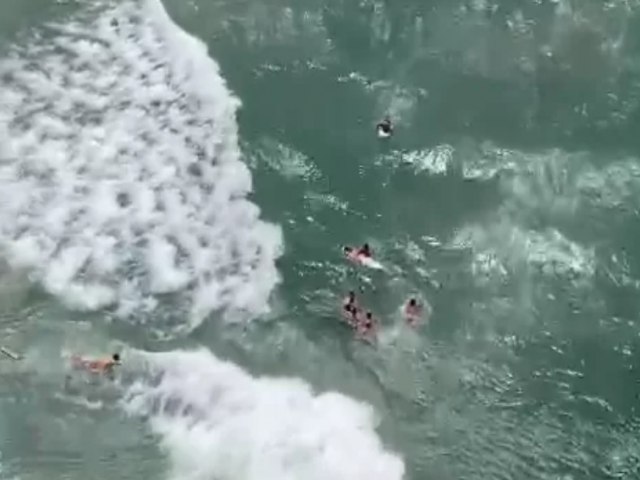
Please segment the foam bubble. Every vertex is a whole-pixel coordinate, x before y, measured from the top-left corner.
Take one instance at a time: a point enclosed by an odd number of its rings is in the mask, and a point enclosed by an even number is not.
[[[220,480],[243,479],[336,479],[400,480],[404,473],[404,464],[398,456],[385,451],[375,432],[375,417],[371,407],[337,393],[314,394],[308,385],[297,379],[252,377],[235,365],[219,360],[205,350],[144,355],[149,368],[147,379],[140,379],[130,386],[123,402],[126,411],[149,419],[151,427],[161,438],[172,462],[174,478],[198,480],[215,478]]]
[[[14,48],[12,56],[0,62],[0,247],[11,266],[30,269],[32,277],[71,308],[91,310],[112,307],[123,317],[156,307],[156,294],[179,293],[181,307],[189,311],[195,324],[215,309],[262,313],[278,277],[274,261],[281,253],[281,229],[259,220],[260,210],[245,198],[252,187],[250,172],[240,160],[235,112],[240,102],[227,89],[215,62],[208,57],[206,47],[173,24],[158,0],[125,2],[89,21],[84,17],[49,29],[45,39],[34,38],[31,44]]]

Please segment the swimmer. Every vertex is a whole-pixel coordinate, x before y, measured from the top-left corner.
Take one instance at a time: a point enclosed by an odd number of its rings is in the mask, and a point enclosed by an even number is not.
[[[354,328],[358,327],[360,309],[356,306],[352,304],[345,306],[344,310],[344,314],[345,320],[348,324]]]
[[[357,302],[356,298],[355,293],[354,291],[350,291],[347,297],[344,298],[343,303],[343,308],[346,308],[345,309],[350,306],[357,306]]]
[[[422,306],[418,304],[416,298],[410,298],[404,308],[404,314],[407,321],[411,326],[415,326],[422,314]]]
[[[354,291],[350,291],[347,297],[344,297],[342,306],[343,310],[343,315],[346,321],[350,324],[357,322],[357,318],[359,307]]]
[[[368,337],[375,336],[376,323],[373,317],[372,312],[368,311],[366,314],[365,318],[360,321],[358,325],[358,333],[364,337]]]
[[[104,374],[111,373],[116,365],[120,365],[120,356],[118,353],[114,353],[111,357],[98,359],[87,359],[77,355],[71,356],[71,364],[73,368],[86,370],[92,373],[100,373]]]
[[[378,137],[382,138],[386,138],[390,137],[393,133],[393,126],[391,121],[388,116],[381,121],[376,125],[376,129]]]
[[[346,257],[350,260],[355,262],[359,262],[364,258],[368,259],[372,258],[372,251],[368,243],[365,243],[363,246],[357,249],[353,247],[349,246],[344,246],[343,251]]]
[[[357,264],[361,264],[362,263],[362,259],[359,255],[359,250],[350,246],[344,246],[343,249],[344,254],[347,259],[348,260],[352,262]]]
[[[370,247],[368,243],[366,243],[358,250],[357,255],[362,257],[371,258],[372,256],[372,252]]]
[[[358,254],[357,253],[357,252],[353,247],[349,246],[344,246],[343,248],[343,252],[347,257],[351,258]]]

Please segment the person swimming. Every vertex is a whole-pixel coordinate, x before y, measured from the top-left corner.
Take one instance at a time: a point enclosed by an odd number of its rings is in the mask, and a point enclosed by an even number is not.
[[[373,317],[372,312],[368,311],[365,316],[358,324],[358,332],[363,336],[370,336],[375,335],[375,331],[376,323]]]
[[[425,309],[424,305],[419,304],[415,297],[411,297],[407,302],[404,307],[404,316],[407,321],[407,323],[413,327],[415,327],[419,320],[423,319]],[[431,313],[431,307],[426,303],[426,320],[428,320]]]
[[[359,307],[354,304],[348,305],[345,309],[345,315],[347,323],[352,327],[357,328],[360,320],[360,315],[361,311]]]
[[[410,298],[405,308],[405,313],[409,315],[414,314],[418,314],[420,309],[415,298]]]
[[[357,302],[356,298],[355,293],[354,291],[349,291],[348,295],[343,301],[343,308],[347,309],[345,308],[355,305]]]
[[[93,373],[103,373],[101,374],[111,373],[116,365],[120,365],[120,356],[117,352],[111,355],[111,357],[94,359],[87,359],[78,355],[71,356],[71,366],[77,369],[83,369]]]
[[[370,258],[373,256],[371,247],[368,243],[364,243],[361,247],[357,249],[353,247],[349,246],[343,246],[343,252],[349,259],[356,260],[360,257]]]
[[[362,311],[356,296],[355,291],[349,291],[348,295],[343,299],[342,306],[342,315],[347,323],[352,327],[357,328],[361,319]]]
[[[358,250],[357,255],[362,256],[369,258],[373,257],[372,256],[372,251],[368,243],[366,243]]]
[[[368,243],[364,243],[362,247],[356,249],[356,248],[349,246],[344,246],[343,249],[344,254],[349,258],[355,260],[359,257],[363,257],[372,258],[372,250]]]
[[[347,259],[352,262],[357,264],[361,263],[361,259],[358,254],[358,250],[357,249],[350,246],[344,246],[343,249],[344,254]]]
[[[416,298],[413,297],[409,299],[404,308],[404,314],[407,321],[410,325],[414,326],[420,319],[422,315],[423,311],[423,307],[417,302]]]
[[[390,137],[393,133],[393,125],[389,117],[386,117],[376,125],[376,129],[377,133],[380,138],[386,138]]]

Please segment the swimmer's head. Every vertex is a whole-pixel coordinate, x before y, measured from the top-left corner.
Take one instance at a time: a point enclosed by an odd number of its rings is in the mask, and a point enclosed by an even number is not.
[[[350,301],[354,301],[355,299],[355,292],[353,291],[349,291],[349,299]]]
[[[119,361],[120,363],[120,355],[118,353],[114,353],[112,356],[113,361],[118,363]]]
[[[344,246],[343,249],[344,253],[348,253],[351,252],[352,248],[348,246]]]
[[[412,307],[415,307],[417,303],[415,298],[411,298],[409,301],[409,305]]]
[[[372,314],[371,312],[367,312],[366,315],[367,320],[371,320],[372,318]]]

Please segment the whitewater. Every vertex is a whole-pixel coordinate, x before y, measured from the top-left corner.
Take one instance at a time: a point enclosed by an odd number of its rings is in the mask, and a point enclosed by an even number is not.
[[[111,308],[115,316],[147,318],[163,295],[178,295],[191,329],[213,311],[260,314],[279,278],[273,262],[283,250],[281,229],[259,219],[260,210],[245,198],[251,189],[251,175],[240,159],[235,113],[240,103],[227,89],[215,63],[208,58],[205,45],[174,26],[159,2],[138,6],[129,2],[103,13],[91,24],[69,22],[49,25],[40,42],[16,48],[2,65],[1,119],[3,134],[1,243],[5,258],[13,269],[23,269],[47,291],[72,308],[88,310]]]

